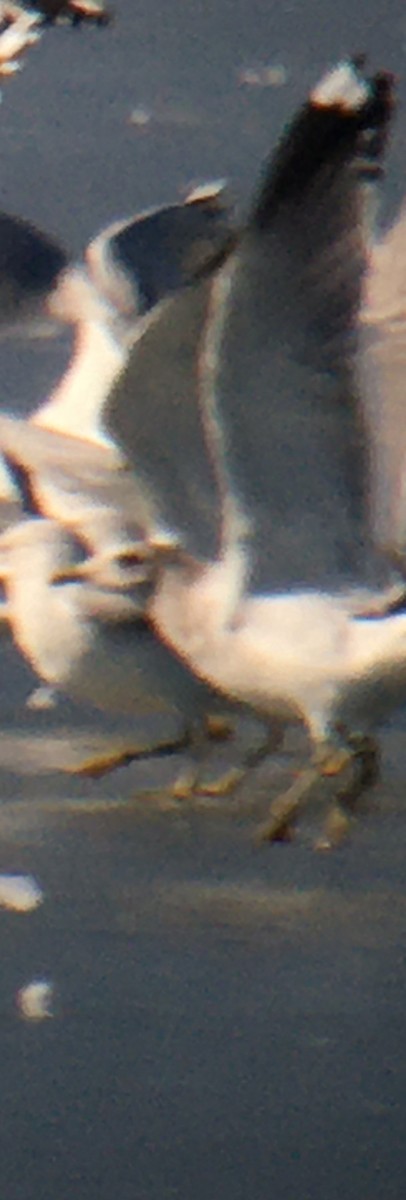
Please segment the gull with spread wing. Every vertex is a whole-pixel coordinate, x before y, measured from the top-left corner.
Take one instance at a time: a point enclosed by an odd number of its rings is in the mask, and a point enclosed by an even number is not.
[[[76,330],[74,352],[67,370],[51,396],[26,421],[0,413],[0,451],[29,476],[30,485],[44,514],[60,521],[86,541],[89,550],[106,560],[119,554],[131,556],[134,542],[157,527],[153,495],[141,492],[120,451],[102,429],[103,405],[113,381],[125,362],[129,335],[140,317],[166,295],[174,292],[192,277],[201,264],[229,243],[231,235],[230,217],[217,183],[187,196],[184,202],[153,209],[125,221],[115,222],[94,239],[85,252],[84,267],[67,268],[49,304],[54,319],[72,323]]]
[[[334,776],[335,798],[323,846],[342,835],[355,797],[371,777],[374,757],[369,731],[406,697],[406,613],[403,609],[404,581],[392,564],[399,537],[394,498],[399,480],[387,469],[390,456],[383,444],[376,376],[371,383],[371,361],[376,362],[375,328],[360,321],[363,284],[371,242],[366,222],[370,189],[376,182],[393,107],[393,82],[387,74],[367,78],[360,62],[342,62],[322,79],[292,124],[266,170],[259,193],[237,247],[219,267],[147,316],[108,403],[108,426],[154,499],[172,533],[172,544],[156,550],[156,584],[148,612],[159,633],[199,677],[273,722],[305,724],[313,746],[314,762],[274,804],[262,835],[274,839],[286,835],[319,778]],[[194,494],[195,470],[204,486],[212,540],[202,526]],[[399,409],[400,430],[393,421],[390,437],[404,439],[405,420]],[[380,499],[386,488],[386,521],[382,522]],[[382,391],[391,378],[382,370]]]

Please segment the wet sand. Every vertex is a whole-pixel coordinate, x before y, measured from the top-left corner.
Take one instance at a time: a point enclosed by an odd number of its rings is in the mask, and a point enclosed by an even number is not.
[[[24,708],[34,678],[2,637],[2,684],[0,692],[0,871],[31,873],[44,891],[44,902],[30,914],[0,909],[1,1196],[3,1200],[263,1200],[402,1200],[405,1186],[405,934],[404,851],[406,835],[404,716],[383,733],[383,775],[347,846],[327,857],[312,853],[312,836],[322,814],[316,810],[293,846],[254,848],[254,825],[280,781],[288,779],[293,759],[283,754],[256,773],[231,801],[189,805],[169,803],[164,788],[180,762],[135,765],[97,782],[73,778],[65,771],[98,747],[135,737],[130,725],[102,719],[66,703],[41,714]],[[190,180],[227,176],[242,207],[261,158],[306,88],[326,63],[344,52],[370,51],[373,64],[397,71],[402,104],[390,153],[384,212],[390,216],[405,188],[406,11],[401,0],[382,6],[369,2],[259,4],[246,0],[165,6],[116,0],[117,19],[112,29],[50,30],[28,58],[22,76],[5,86],[0,118],[3,208],[33,219],[66,241],[75,253],[108,220],[176,196]],[[3,404],[24,412],[50,387],[68,356],[68,339],[34,346],[1,345]],[[36,978],[53,983],[52,1019],[25,1021],[15,1001],[19,990]],[[283,66],[287,82],[266,89],[241,82],[241,72],[267,64]],[[141,720],[136,739],[157,731]]]

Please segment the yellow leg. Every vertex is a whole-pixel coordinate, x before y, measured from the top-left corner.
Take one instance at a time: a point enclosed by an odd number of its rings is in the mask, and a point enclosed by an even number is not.
[[[348,837],[351,825],[351,820],[359,797],[376,782],[379,775],[379,749],[374,739],[365,735],[352,734],[348,738],[347,765],[352,767],[347,783],[337,793],[333,800],[321,835],[316,844],[316,850],[329,850],[338,846]],[[324,770],[324,776],[334,772]]]
[[[232,737],[234,730],[234,723],[231,717],[227,717],[221,714],[211,713],[205,715],[204,723],[207,737],[211,740],[216,741],[225,741]]]
[[[312,791],[320,778],[320,770],[317,766],[302,770],[292,785],[272,802],[268,817],[258,828],[254,839],[259,842],[268,841],[272,842],[289,840],[292,835],[293,826],[300,810],[307,802]]]
[[[246,773],[239,768],[230,768],[216,778],[205,783],[200,781],[200,774],[198,766],[193,764],[181,772],[171,789],[172,795],[179,800],[189,800],[196,796],[223,797],[233,792]]]
[[[266,738],[262,744],[246,754],[241,766],[230,767],[216,778],[206,783],[200,780],[201,761],[206,743],[206,739],[202,733],[196,735],[194,740],[195,762],[181,772],[172,789],[172,793],[176,799],[186,800],[198,795],[220,798],[231,794],[245,778],[248,772],[259,764],[280,746],[284,731],[282,727],[274,724],[267,732]],[[205,726],[207,730],[207,721],[212,721],[211,717],[206,719]]]
[[[170,756],[179,752],[188,747],[190,739],[190,733],[186,732],[176,738],[151,746],[125,748],[92,758],[72,769],[69,773],[94,779],[100,778],[119,767],[124,767],[135,761],[141,761]]]
[[[323,832],[316,844],[316,848],[326,850],[339,845],[348,835],[353,811],[357,800],[364,790],[376,781],[378,770],[378,750],[372,739],[355,736],[349,737],[346,745],[323,744],[315,754],[313,765],[300,772],[293,784],[271,804],[269,816],[257,831],[257,841],[282,841],[290,836],[300,811],[307,803],[322,779],[342,780],[344,786],[336,791]]]

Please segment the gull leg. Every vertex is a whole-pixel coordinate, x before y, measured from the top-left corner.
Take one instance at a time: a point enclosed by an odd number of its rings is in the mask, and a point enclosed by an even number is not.
[[[244,766],[243,771],[244,776],[250,770],[258,766],[269,756],[279,750],[283,742],[285,734],[285,725],[274,720],[271,727],[268,727],[265,739],[258,747],[248,752],[243,761]]]
[[[180,773],[171,790],[174,797],[180,800],[186,800],[196,796],[223,797],[233,792],[244,774],[239,768],[229,768],[216,778],[205,783],[200,781],[200,773],[199,766],[196,762]]]
[[[230,769],[217,779],[206,785],[198,785],[198,792],[211,796],[220,796],[229,794],[245,779],[249,772],[258,766],[268,757],[278,749],[282,743],[284,735],[284,727],[275,724],[269,729],[263,743],[246,754],[242,762],[241,766]]]
[[[213,734],[212,721],[213,717],[205,717],[203,724],[191,731],[189,744],[192,756],[192,760],[180,773],[171,789],[172,795],[178,800],[189,800],[198,795],[217,797],[224,796],[232,792],[240,780],[241,774],[240,770],[236,768],[231,768],[221,774],[218,778],[205,783],[200,780],[203,761],[206,756],[208,739],[230,737],[230,727],[222,725],[220,734],[217,723]]]
[[[190,745],[191,735],[189,730],[185,730],[182,734],[167,741],[152,746],[127,748],[109,752],[108,754],[95,757],[70,770],[68,773],[94,779],[100,778],[119,767],[127,766],[134,761],[144,761],[174,755],[185,749]]]
[[[236,768],[230,768],[214,779],[205,783],[201,781],[201,771],[207,751],[207,743],[211,740],[226,740],[232,735],[233,727],[231,720],[216,714],[205,714],[202,722],[190,731],[190,748],[192,756],[192,761],[181,772],[171,789],[173,796],[179,800],[189,800],[198,795],[214,797],[225,796],[232,792],[240,780],[241,774],[240,770]]]
[[[206,713],[204,720],[204,725],[208,739],[214,741],[225,741],[230,739],[234,732],[234,723],[231,717],[228,717],[220,713]]]
[[[205,783],[200,780],[201,765],[207,738],[202,731],[196,731],[192,743],[194,751],[194,762],[182,772],[173,786],[172,793],[177,799],[189,799],[194,795],[199,795],[211,797],[223,797],[231,794],[244,779],[249,771],[260,764],[267,757],[278,749],[283,739],[284,733],[284,726],[275,723],[267,732],[264,742],[246,755],[241,766],[231,767],[214,779]],[[230,726],[226,726],[226,734],[221,727],[221,738],[230,736],[231,730]],[[205,729],[207,732],[207,724],[213,720],[211,716],[205,719]],[[216,728],[215,737],[219,736]]]
[[[290,840],[294,824],[300,810],[307,802],[312,791],[320,778],[320,770],[318,766],[311,766],[300,772],[292,785],[284,792],[275,798],[270,807],[270,811],[266,820],[260,825],[256,831],[255,839],[258,843]]]
[[[348,735],[348,747],[352,757],[352,770],[346,785],[334,796],[321,836],[316,843],[316,849],[323,850],[328,850],[340,844],[348,835],[357,801],[362,794],[376,782],[379,776],[380,764],[379,746],[373,737],[356,734]]]
[[[361,793],[376,780],[378,765],[378,753],[376,745],[371,738],[358,737],[354,735],[342,745],[324,741],[316,751],[312,765],[300,772],[291,787],[273,801],[268,818],[257,830],[258,842],[285,840],[291,836],[293,827],[300,811],[307,803],[322,779],[343,780],[343,787],[336,791],[323,834],[316,844],[316,849],[329,849],[339,844],[348,834],[355,805]]]
[[[248,773],[278,749],[283,742],[284,734],[284,726],[274,722],[272,727],[268,729],[264,741],[257,747],[246,754],[241,766],[230,769],[218,778],[206,785],[198,785],[199,793],[211,796],[222,796],[230,794],[246,777]]]
[[[198,793],[212,796],[229,794],[240,780],[241,772],[235,768],[223,773],[218,780],[199,786],[199,779],[203,757],[207,744],[207,736],[217,739],[223,739],[230,736],[231,728],[230,723],[223,718],[217,723],[217,719],[210,718],[206,719],[204,727],[198,728],[186,728],[182,734],[167,741],[151,747],[134,747],[121,749],[93,758],[74,769],[71,773],[90,778],[98,779],[120,767],[127,766],[132,762],[171,756],[188,748],[192,751],[194,761],[187,767],[183,769],[170,791],[176,799],[187,799]]]

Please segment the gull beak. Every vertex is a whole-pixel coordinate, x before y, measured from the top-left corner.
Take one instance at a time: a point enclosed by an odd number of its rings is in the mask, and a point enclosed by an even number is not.
[[[117,591],[127,591],[134,587],[149,583],[151,576],[151,556],[143,542],[138,550],[136,546],[121,549],[115,553],[95,554],[76,567],[76,578],[83,579],[98,587],[110,589]]]

